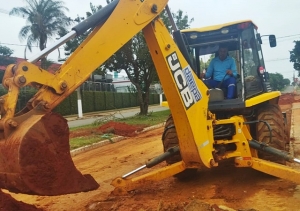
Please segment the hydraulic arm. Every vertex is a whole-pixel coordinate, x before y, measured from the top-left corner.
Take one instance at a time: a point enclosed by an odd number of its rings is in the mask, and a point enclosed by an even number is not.
[[[75,167],[70,156],[69,147],[69,132],[66,120],[59,115],[50,112],[88,78],[91,73],[141,30],[159,15],[167,4],[167,0],[148,0],[142,1],[116,0],[77,26],[69,33],[52,46],[46,49],[34,58],[15,65],[8,65],[3,80],[3,84],[8,90],[8,94],[0,98],[1,108],[0,133],[0,187],[9,189],[18,192],[31,193],[43,195],[55,195],[90,190],[100,187],[90,175],[82,175]],[[38,67],[34,63],[73,37],[84,32],[91,27],[95,29],[54,75]],[[21,112],[14,114],[20,88],[28,85],[38,87],[38,91]]]
[[[51,47],[43,51],[36,57],[18,64],[8,66],[3,79],[3,84],[8,90],[8,94],[0,98],[1,113],[0,126],[0,187],[9,189],[13,191],[45,195],[56,195],[91,190],[99,187],[98,183],[89,175],[82,175],[75,167],[70,156],[68,126],[66,121],[61,115],[50,112],[87,79],[91,73],[133,37],[137,33],[142,30],[169,104],[174,121],[179,142],[174,152],[167,153],[146,165],[151,166],[176,153],[180,150],[182,160],[164,168],[149,173],[136,178],[127,178],[132,172],[123,178],[117,178],[113,183],[117,192],[133,189],[144,182],[159,180],[181,172],[187,169],[195,169],[200,167],[209,168],[217,166],[221,159],[235,158],[236,167],[251,167],[267,173],[294,181],[300,184],[298,177],[300,172],[281,165],[261,160],[257,156],[255,143],[251,142],[252,138],[242,116],[234,116],[229,119],[219,120],[208,110],[209,91],[202,81],[197,77],[158,16],[167,5],[167,0],[116,0],[93,16],[77,26],[68,34]],[[32,64],[73,37],[82,33],[91,27],[95,29],[54,75]],[[39,87],[38,91],[21,112],[14,114],[20,88],[28,85]],[[217,125],[231,124],[234,132],[231,139],[222,139],[214,140],[214,131]]]

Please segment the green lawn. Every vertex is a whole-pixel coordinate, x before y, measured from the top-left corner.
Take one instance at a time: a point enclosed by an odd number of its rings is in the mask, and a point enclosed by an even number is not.
[[[90,145],[94,143],[96,143],[102,140],[109,139],[115,136],[112,134],[105,134],[103,135],[92,135],[79,137],[73,138],[71,138],[69,142],[70,142],[70,148],[71,150],[85,146]]]
[[[146,116],[138,116],[138,115],[128,118],[119,119],[115,119],[112,121],[127,123],[125,124],[138,125],[143,125],[150,126],[158,124],[164,122],[170,114],[170,110],[166,110],[164,111],[154,112],[150,113]],[[90,135],[73,138],[70,139],[70,146],[71,150],[84,146],[99,142],[99,141],[107,139],[114,137],[114,134],[98,134],[91,132],[91,134]],[[71,128],[70,131],[74,132],[79,131],[88,130],[92,131],[107,122],[107,120],[103,119],[102,121],[101,119],[97,121],[90,125],[83,126],[81,127]]]

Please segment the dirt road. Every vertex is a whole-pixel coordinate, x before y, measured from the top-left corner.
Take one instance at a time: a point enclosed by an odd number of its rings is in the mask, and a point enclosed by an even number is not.
[[[71,211],[84,210],[88,211],[99,210],[104,211],[108,210],[113,211],[162,211],[166,210],[175,211],[193,211],[210,210],[206,204],[230,207],[235,210],[286,211],[284,210],[293,211],[299,210],[300,192],[300,187],[291,182],[273,177],[256,171],[251,169],[245,169],[235,168],[231,162],[227,162],[214,169],[204,170],[199,170],[195,179],[185,182],[181,182],[172,177],[161,181],[146,185],[124,196],[113,196],[110,192],[114,189],[110,184],[113,179],[131,171],[141,166],[148,160],[162,153],[161,135],[163,132],[163,128],[159,128],[119,142],[106,145],[78,155],[73,158],[75,164],[80,171],[84,174],[91,174],[100,185],[99,189],[89,192],[48,197],[44,196],[34,196],[9,193],[13,198],[46,211]],[[281,97],[280,104],[283,110],[287,112],[289,118],[291,114],[291,102],[300,102],[300,96],[295,96],[289,94]],[[37,209],[29,206],[26,211]],[[166,165],[163,163],[153,168],[160,167]]]
[[[300,197],[300,188],[291,182],[286,181],[269,176],[251,169],[235,169],[231,163],[227,163],[215,169],[200,171],[195,179],[187,182],[181,182],[174,178],[168,178],[162,181],[153,183],[143,187],[125,196],[114,196],[109,193],[114,189],[109,183],[116,177],[120,176],[144,164],[145,161],[161,153],[162,151],[161,136],[163,128],[159,128],[139,135],[139,136],[116,143],[104,146],[76,156],[73,159],[78,169],[83,173],[90,173],[100,184],[100,189],[90,192],[49,197],[39,196],[32,196],[20,194],[11,194],[14,198],[36,206],[36,207],[51,211],[96,210],[116,210],[120,211],[137,210],[183,210],[189,203],[200,202],[222,205],[236,209],[248,210],[252,209],[259,210],[298,210]],[[192,208],[188,210],[201,210],[198,208]]]

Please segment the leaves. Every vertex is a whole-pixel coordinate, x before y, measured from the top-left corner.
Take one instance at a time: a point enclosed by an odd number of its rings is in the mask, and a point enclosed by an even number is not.
[[[16,7],[11,10],[9,14],[24,17],[27,19],[27,24],[20,30],[19,35],[20,39],[27,39],[27,46],[30,51],[33,44],[37,44],[42,51],[45,47],[49,38],[55,36],[61,29],[70,25],[71,21],[65,14],[64,11],[68,11],[68,8],[64,6],[62,1],[46,0],[26,0],[27,5],[24,7]]]
[[[15,59],[11,58],[11,54],[13,54],[13,50],[5,46],[1,46],[0,44],[0,66],[6,66],[10,64],[15,63]],[[3,75],[1,78],[1,82],[2,80]]]
[[[290,62],[294,63],[294,65],[293,65],[295,70],[300,71],[300,41],[294,41],[295,45],[293,50],[291,51],[290,52]],[[298,76],[300,76],[300,72],[299,71]]]
[[[149,98],[150,86],[153,81],[159,81],[148,47],[141,31],[136,36],[132,37],[122,48],[113,55],[101,66],[96,69],[97,74],[103,75],[107,71],[115,71],[119,72],[123,70],[125,71],[132,84],[134,84],[136,92],[138,93],[138,97],[140,106],[140,114],[145,115],[148,111]],[[82,35],[81,35],[67,42],[65,47],[66,55],[69,55],[76,50],[79,45],[85,40],[92,30],[91,30]],[[189,27],[193,20],[194,19],[189,20],[188,16],[184,14],[180,9],[177,13],[173,13],[172,15],[179,29],[184,29]],[[86,17],[88,17],[98,11],[103,6],[94,6],[93,4],[89,4],[92,12],[86,12]],[[163,12],[161,16],[163,20],[170,32],[171,32],[171,25],[168,20],[167,13]],[[85,18],[78,16],[75,20],[76,22],[80,22],[85,19]],[[68,32],[61,31],[60,37]],[[108,5],[111,1],[112,0],[107,0]]]
[[[3,56],[8,57],[12,55],[13,54],[13,50],[5,46],[1,46],[0,44],[0,56]]]
[[[279,73],[269,73],[269,79],[271,87],[275,90],[282,90],[285,86],[290,84],[290,80],[283,77],[283,75]]]

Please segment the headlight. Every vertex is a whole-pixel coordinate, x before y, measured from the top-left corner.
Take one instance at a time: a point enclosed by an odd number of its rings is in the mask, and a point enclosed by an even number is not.
[[[192,33],[190,36],[191,39],[196,39],[198,37],[197,33]]]
[[[229,30],[228,28],[225,28],[221,29],[221,31],[222,34],[226,34],[230,31]]]

